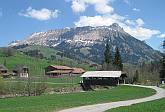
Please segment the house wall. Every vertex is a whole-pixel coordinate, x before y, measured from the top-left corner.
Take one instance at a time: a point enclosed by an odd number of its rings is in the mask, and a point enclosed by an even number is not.
[[[83,78],[83,83],[86,85],[103,85],[116,86],[118,83],[118,79],[120,78]]]
[[[19,76],[24,78],[28,78],[29,74],[27,73],[20,73],[20,75]]]

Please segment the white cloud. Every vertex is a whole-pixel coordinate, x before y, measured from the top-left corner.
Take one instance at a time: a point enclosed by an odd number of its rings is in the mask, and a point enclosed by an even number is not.
[[[58,16],[59,11],[58,10],[54,10],[54,11],[44,8],[43,8],[39,10],[33,9],[32,7],[28,7],[30,8],[26,9],[26,11],[22,11],[18,13],[21,17],[22,16],[33,18],[41,21],[48,20],[52,18],[57,18]]]
[[[89,17],[85,16],[81,16],[79,21],[77,22],[75,22],[75,24],[77,27],[88,26],[95,26],[93,27],[98,26],[109,25],[113,23],[114,22],[116,21],[114,21],[110,18],[108,18],[100,16]]]
[[[153,36],[161,34],[159,30],[155,30],[143,27],[144,23],[144,21],[140,18],[139,18],[135,20],[129,20],[125,17],[115,14],[111,15],[107,15],[101,16],[102,15],[90,17],[86,16],[81,16],[79,20],[80,21],[75,22],[75,26],[79,27],[86,26],[95,26],[93,27],[100,26],[104,26],[102,25],[108,26],[114,23],[118,23],[121,27],[123,27],[124,30],[131,35],[140,40],[145,40],[151,38]]]
[[[89,1],[85,2],[95,6],[95,10],[99,13],[101,14],[105,14],[112,13],[114,11],[113,7],[112,7],[108,5],[110,1],[112,2],[112,0],[87,0]]]
[[[119,23],[120,20],[121,22],[124,18],[124,17],[114,14],[115,15],[103,16],[98,15],[100,16],[87,17],[89,16],[81,16],[79,21],[77,22],[75,22],[75,26],[79,27],[86,26],[92,26],[96,27],[97,26],[101,26],[105,25],[106,26],[110,25],[114,23]]]
[[[134,8],[131,10],[138,12],[140,11],[140,9]]]
[[[160,31],[158,30],[154,30],[142,27],[134,27],[126,26],[124,27],[123,27],[126,32],[127,32],[131,35],[140,40],[145,40],[151,38],[152,36],[160,34]]]
[[[145,22],[144,22],[142,18],[132,19],[128,19],[128,17],[126,16],[121,16],[115,13],[113,7],[110,6],[110,3],[116,0],[65,0],[68,2],[72,2],[72,6],[71,6],[73,11],[76,12],[84,12],[88,6],[93,5],[95,9],[96,12],[100,14],[101,15],[93,16],[80,16],[79,20],[75,22],[74,23],[76,27],[89,26],[95,26],[93,27],[100,26],[108,26],[114,23],[118,23],[125,31],[136,38],[140,40],[145,40],[151,38],[151,37],[160,35],[161,32],[158,30],[153,29],[144,27]],[[127,4],[127,5],[131,5],[130,0],[123,0],[123,2]],[[135,11],[140,11],[140,9],[135,8],[131,9]]]
[[[74,12],[84,12],[86,8],[85,2],[83,1],[78,0],[74,0],[73,2],[72,0],[72,6],[71,7]]]
[[[159,37],[164,38],[165,38],[165,34],[160,34]]]
[[[108,5],[110,1],[111,2],[112,2],[115,0],[71,0],[69,1],[73,3],[72,4],[71,7],[74,12],[84,12],[89,5],[93,5],[95,9],[99,14],[103,14],[112,13],[114,11],[113,7],[112,7]]]
[[[105,4],[96,4],[95,7],[95,9],[98,13],[103,14],[112,13],[114,9],[111,7]]]
[[[143,26],[144,25],[144,21],[140,18],[139,17],[136,21],[137,25],[139,26]]]
[[[143,20],[141,18],[137,18],[139,19],[133,20],[126,19],[125,22],[127,25],[136,26],[143,26],[145,24]]]
[[[127,25],[131,25],[135,26],[136,24],[136,22],[132,20],[127,19],[125,22]]]

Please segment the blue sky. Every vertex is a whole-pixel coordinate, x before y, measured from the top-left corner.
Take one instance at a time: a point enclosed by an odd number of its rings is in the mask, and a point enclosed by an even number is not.
[[[155,49],[161,50],[161,43],[165,35],[165,13],[164,15],[165,7],[164,8],[165,0],[0,0],[0,46],[5,46],[13,40],[22,40],[30,35],[35,32],[45,31],[53,29],[58,29],[67,27],[86,26],[88,25],[93,26],[109,25],[115,22],[125,29],[124,30],[132,35],[136,38],[140,40],[144,40],[151,46]]]

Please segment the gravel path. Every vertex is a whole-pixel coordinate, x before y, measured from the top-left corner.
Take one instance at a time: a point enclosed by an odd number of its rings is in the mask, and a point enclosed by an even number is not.
[[[165,97],[165,89],[159,88],[155,86],[149,86],[133,85],[129,85],[132,86],[144,87],[153,89],[157,91],[155,95],[139,99],[130,100],[124,101],[120,101],[116,102],[106,103],[91,105],[77,107],[64,110],[58,111],[61,112],[103,112],[110,109],[119,107],[124,106],[128,106],[134,104],[145,102],[154,100],[159,99]]]

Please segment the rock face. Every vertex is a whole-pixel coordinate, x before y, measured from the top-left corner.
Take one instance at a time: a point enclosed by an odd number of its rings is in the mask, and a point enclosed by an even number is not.
[[[123,28],[121,28],[118,24],[114,23],[113,25],[107,26],[92,27],[88,26],[83,27],[69,28],[55,30],[51,30],[46,32],[42,32],[34,33],[23,41],[14,41],[14,43],[11,43],[10,46],[32,45],[39,45],[51,47],[55,49],[59,50],[63,52],[70,57],[77,57],[86,58],[96,62],[101,63],[103,60],[103,56],[105,48],[105,43],[106,45],[107,40],[109,40],[111,46],[112,54],[114,54],[115,48],[119,47],[122,57],[122,58],[124,62],[133,63],[137,63],[143,60],[151,61],[153,60],[157,60],[161,58],[161,54],[153,49],[145,43],[135,38],[129,34],[125,32]]]

